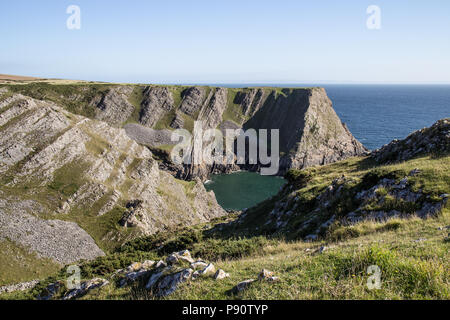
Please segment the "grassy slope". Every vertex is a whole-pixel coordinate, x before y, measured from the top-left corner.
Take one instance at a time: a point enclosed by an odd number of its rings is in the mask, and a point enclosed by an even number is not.
[[[36,254],[30,252],[24,248],[8,240],[5,239],[0,241],[0,255],[1,259],[0,268],[0,286],[17,282],[23,282],[41,278],[58,271],[62,267],[48,259],[39,258]],[[3,257],[8,257],[7,259]]]
[[[229,239],[215,238],[199,226],[183,232],[161,234],[149,239],[143,239],[125,247],[127,250],[116,252],[91,263],[82,264],[86,279],[95,276],[109,277],[114,270],[143,259],[163,257],[172,251],[188,248],[197,256],[213,261],[216,266],[222,268],[231,274],[231,278],[218,282],[208,279],[203,279],[183,285],[171,298],[215,299],[244,298],[288,299],[319,298],[449,298],[449,243],[444,240],[449,230],[438,230],[438,226],[450,226],[450,215],[448,204],[439,218],[424,220],[413,219],[383,223],[365,222],[353,227],[337,228],[320,242],[308,243],[296,240],[301,236],[291,229],[283,239],[273,240],[253,236],[246,239]],[[298,195],[307,203],[314,198],[335,179],[343,175],[354,178],[356,184],[361,182],[369,171],[376,169],[386,172],[401,171],[403,175],[415,168],[421,168],[421,174],[409,179],[415,188],[422,188],[432,196],[442,193],[450,193],[450,157],[432,157],[428,156],[397,164],[378,166],[366,159],[355,158],[326,166],[307,169],[312,177],[308,184],[297,188]],[[228,292],[237,282],[250,278],[255,278],[262,267],[276,272],[282,281],[275,284],[257,283],[238,296],[232,296]],[[119,298],[123,299],[138,298],[150,298],[146,292],[136,287],[119,289],[112,285],[99,292],[94,292],[85,298]],[[257,226],[266,220],[265,216],[271,211],[274,200],[284,198],[285,194],[280,195],[250,210],[244,227]],[[382,270],[383,289],[373,291],[366,289],[366,269],[370,264],[378,264]],[[59,195],[72,194],[69,170],[48,188],[45,201],[51,201],[52,190]],[[54,266],[47,266],[42,262],[43,268],[33,268],[37,273],[25,274],[29,268],[23,268],[24,274],[18,281],[27,280],[55,272]],[[111,221],[98,224],[87,216],[78,223],[97,225],[102,231]],[[314,249],[325,243],[332,248],[322,254],[314,254],[306,248]],[[2,275],[19,267],[14,265],[2,264]],[[2,296],[2,298],[17,297],[31,298],[36,295],[26,293]],[[242,229],[233,231],[232,235],[251,236]],[[98,242],[103,234],[91,230]],[[166,243],[166,250],[156,249],[162,241]],[[300,210],[294,217],[300,221],[304,218]],[[2,255],[11,247],[1,244]],[[90,146],[93,150],[104,148],[97,143]],[[44,94],[46,90],[38,88],[34,95]],[[55,278],[62,279],[66,276],[62,270]],[[59,92],[72,92],[68,87]],[[425,237],[426,241],[414,241]],[[59,99],[55,93],[52,99]],[[103,90],[103,84],[97,90]],[[139,91],[135,98],[139,100]],[[46,273],[39,273],[44,268]],[[73,218],[79,217],[75,212]]]
[[[374,181],[379,181],[382,177],[391,175],[399,180],[408,175],[411,170],[418,168],[422,171],[416,177],[409,177],[408,183],[414,191],[420,189],[432,199],[442,194],[450,193],[450,156],[424,156],[406,162],[386,165],[378,165],[369,158],[353,158],[324,166],[313,167],[303,170],[291,170],[288,177],[292,182],[293,190],[287,187],[276,196],[259,204],[246,212],[246,216],[241,223],[225,229],[224,234],[243,235],[247,234],[253,230],[257,233],[273,234],[280,230],[274,223],[265,224],[277,200],[289,202],[295,194],[300,200],[300,204],[296,209],[290,202],[285,211],[294,211],[288,218],[287,227],[281,231],[289,240],[307,236],[312,230],[299,231],[299,225],[313,215],[312,211],[315,207],[316,197],[324,191],[334,180],[343,176],[349,181],[346,185],[346,196],[338,198],[334,203],[331,210],[319,213],[323,223],[334,214],[338,216],[351,212],[355,207],[355,194],[360,190],[370,188],[368,184],[369,177],[374,176]],[[403,204],[397,203],[392,203],[388,211],[395,209],[404,212],[401,208],[395,207]],[[375,208],[380,211],[385,208]],[[308,182],[303,184],[302,179]],[[316,229],[313,225],[311,229]],[[255,231],[255,227],[260,228]]]
[[[450,212],[448,205],[438,217],[425,220],[413,217],[409,219],[393,219],[383,223],[376,223],[372,221],[362,222],[350,227],[335,228],[319,242],[307,242],[296,240],[287,240],[294,235],[268,240],[264,237],[252,237],[242,240],[233,238],[226,240],[202,238],[184,245],[198,257],[209,259],[214,262],[217,268],[222,268],[231,274],[230,278],[219,281],[206,278],[185,284],[169,298],[176,299],[363,299],[449,299],[450,282],[448,229],[439,228],[450,225]],[[314,177],[307,187],[299,189],[299,195],[310,197],[342,174],[360,179],[369,171],[382,169],[386,172],[408,171],[420,167],[422,174],[410,179],[415,188],[421,188],[431,194],[450,193],[450,156],[443,157],[424,157],[397,164],[376,167],[365,159],[357,158],[310,170],[315,171]],[[281,281],[273,284],[257,282],[241,294],[234,295],[229,292],[235,284],[246,279],[255,278],[262,267],[274,271]],[[91,298],[126,298],[151,299],[147,292],[137,287],[117,290],[111,287]],[[367,286],[367,268],[371,265],[378,265],[381,270],[382,285],[380,290],[369,290]],[[322,245],[329,247],[323,254],[314,251]],[[256,218],[264,222],[262,215],[265,211],[260,211]],[[178,240],[187,238],[179,235]],[[207,246],[208,250],[200,249]]]
[[[450,211],[448,205],[438,217],[425,220],[412,217],[408,219],[395,219],[380,223],[366,221],[353,226],[334,229],[320,241],[310,242],[294,239],[288,234],[283,237],[253,236],[240,238],[226,237],[213,231],[212,227],[218,223],[224,223],[223,219],[207,224],[160,234],[135,240],[127,244],[113,254],[82,265],[83,275],[86,279],[96,276],[109,278],[114,270],[124,267],[134,261],[141,261],[146,258],[160,259],[174,251],[188,248],[194,256],[213,262],[217,268],[221,268],[230,273],[230,278],[218,281],[208,278],[204,278],[184,284],[167,299],[448,299],[450,282],[448,229],[442,228],[450,225]],[[419,169],[423,172],[413,180],[425,190],[450,193],[450,156],[437,158],[423,157],[399,164],[380,166],[387,171]],[[370,170],[380,169],[368,165],[366,159],[356,158],[315,169],[316,173],[309,186],[299,189],[299,193],[307,197],[320,186],[325,186],[335,177],[343,174],[361,177]],[[155,299],[138,285],[118,289],[113,281],[110,286],[87,295],[83,299]],[[272,271],[282,280],[276,283],[257,282],[241,293],[236,295],[229,292],[240,281],[256,277],[263,267]],[[367,286],[367,268],[371,265],[380,266],[382,286],[380,290],[369,290]],[[3,298],[30,298],[34,295],[18,294],[3,296]],[[322,245],[329,247],[322,253],[315,251]],[[61,279],[65,277],[63,271],[56,278]],[[227,221],[232,221],[236,217],[230,216]],[[352,232],[341,229],[351,228]],[[260,207],[260,214],[264,213]]]

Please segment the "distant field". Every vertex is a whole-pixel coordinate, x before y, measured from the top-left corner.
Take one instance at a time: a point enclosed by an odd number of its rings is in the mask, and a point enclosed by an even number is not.
[[[85,83],[89,81],[75,80],[60,79],[50,78],[42,78],[34,77],[22,76],[14,75],[0,74],[0,84],[23,84],[35,82],[43,82],[53,84],[68,84]]]
[[[40,80],[40,78],[23,76],[14,75],[0,74],[0,80],[3,81],[33,81]]]

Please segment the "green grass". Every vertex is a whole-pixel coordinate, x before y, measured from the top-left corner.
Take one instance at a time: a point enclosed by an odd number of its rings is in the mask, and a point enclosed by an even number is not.
[[[62,267],[48,259],[40,258],[35,254],[25,248],[14,243],[6,239],[4,239],[0,241],[0,255],[3,259],[0,259],[0,286],[33,280],[40,279],[55,273]]]
[[[89,167],[89,163],[77,160],[62,167],[56,170],[55,169],[53,181],[47,185],[48,189],[55,191],[67,198],[71,196],[87,181],[83,174],[84,171]]]
[[[158,260],[177,250],[189,249],[194,257],[205,259],[214,263],[216,268],[223,268],[231,277],[218,281],[205,277],[181,285],[177,291],[165,299],[346,299],[449,299],[450,272],[448,268],[449,254],[449,243],[444,240],[448,232],[437,228],[450,224],[450,211],[446,208],[440,216],[424,220],[417,219],[393,220],[383,223],[365,222],[352,227],[359,231],[357,236],[330,239],[319,242],[288,241],[263,237],[237,238],[222,239],[213,237],[207,232],[214,224],[224,222],[222,218],[211,223],[178,230],[161,233],[131,241],[107,256],[82,264],[82,276],[87,279],[98,276],[109,279],[114,271],[135,262],[147,259]],[[101,290],[95,290],[82,299],[156,299],[138,284],[123,288],[118,288],[113,280],[110,285]],[[275,283],[255,282],[246,290],[238,294],[232,293],[232,288],[239,282],[251,278],[255,279],[262,268],[273,271],[281,280]],[[377,265],[381,271],[381,289],[368,289],[367,282],[369,275],[366,269],[372,265]],[[329,248],[321,254],[316,249],[325,244]],[[52,278],[64,279],[64,272],[60,272]],[[416,242],[420,238],[425,238],[424,242]]]
[[[290,170],[286,176],[292,189],[285,187],[283,191],[272,199],[267,200],[248,210],[245,218],[241,220],[241,224],[225,229],[223,235],[243,235],[249,233],[248,229],[253,230],[253,234],[282,234],[289,239],[301,238],[312,232],[318,226],[314,225],[309,229],[299,231],[299,226],[305,221],[315,215],[312,211],[317,206],[316,198],[336,179],[340,178],[344,175],[346,179],[341,196],[334,200],[330,208],[319,213],[322,218],[323,222],[333,215],[340,217],[356,209],[362,203],[356,199],[356,195],[359,191],[368,189],[376,184],[383,178],[389,178],[398,181],[407,176],[410,171],[416,168],[420,168],[420,174],[408,178],[408,187],[415,191],[422,190],[424,195],[415,203],[394,199],[388,194],[382,202],[375,201],[368,204],[367,210],[395,210],[405,213],[414,213],[424,201],[430,201],[441,200],[440,195],[450,192],[450,156],[439,157],[429,156],[424,156],[406,162],[387,165],[377,165],[369,158],[353,158],[325,166],[308,168],[304,170]],[[274,206],[277,201],[283,201],[288,202],[286,212],[293,209],[293,214],[288,218],[286,228],[282,229],[276,227],[273,223],[265,225]],[[294,209],[292,199],[296,197],[300,200],[298,207]]]
[[[239,125],[240,125],[246,120],[247,120],[243,114],[242,106],[234,103],[235,98],[237,93],[242,90],[236,89],[228,89],[227,105],[227,109],[224,112],[222,118],[223,116],[223,121],[231,121]]]
[[[125,123],[138,123],[139,121],[140,114],[142,101],[143,101],[143,92],[145,87],[140,86],[136,86],[131,94],[128,99],[130,103],[134,106],[134,108],[133,112],[129,118]]]
[[[76,84],[51,84],[43,82],[33,82],[35,83],[23,84],[6,85],[10,92],[15,93],[19,93],[40,100],[46,100],[51,101],[64,107],[70,112],[91,118],[95,118],[95,106],[90,105],[90,103],[94,98],[106,93],[114,85],[110,84],[88,84],[84,83]]]
[[[172,130],[174,129],[170,127],[170,125],[175,117],[176,115],[176,110],[177,109],[173,108],[162,116],[158,122],[152,127],[157,130],[161,130],[166,129]]]

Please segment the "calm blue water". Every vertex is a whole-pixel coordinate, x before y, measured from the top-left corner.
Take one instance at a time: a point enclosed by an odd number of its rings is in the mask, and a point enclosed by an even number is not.
[[[320,85],[326,89],[328,95],[332,101],[334,108],[342,121],[346,123],[353,135],[369,149],[374,149],[378,148],[394,139],[401,139],[407,136],[411,132],[431,125],[436,121],[443,118],[450,117],[450,85],[351,85]],[[276,193],[280,187],[285,181],[275,177],[262,177],[255,173],[245,173],[241,172],[228,175],[221,175],[213,176],[211,182],[206,185],[207,190],[213,190],[219,203],[225,208],[239,210],[252,206]],[[299,86],[315,86],[313,85],[287,85],[265,85],[269,86],[290,87]],[[225,85],[231,87],[258,86],[259,85]]]
[[[450,116],[450,85],[444,85],[328,85],[324,85],[328,95],[332,101],[334,108],[342,121],[346,123],[353,135],[369,149],[375,149],[395,139],[405,138],[411,132],[431,125],[438,120]]]

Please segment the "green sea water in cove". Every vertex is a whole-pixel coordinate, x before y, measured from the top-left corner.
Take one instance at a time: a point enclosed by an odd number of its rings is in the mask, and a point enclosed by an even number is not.
[[[213,190],[216,196],[218,203],[225,209],[240,210],[251,207],[276,194],[286,182],[283,178],[275,176],[264,176],[254,172],[247,172],[243,171],[230,174],[224,174],[214,175],[205,183],[205,187],[208,191]]]

